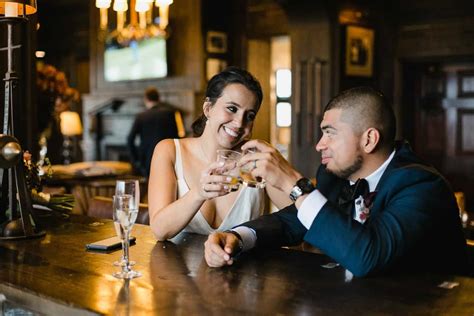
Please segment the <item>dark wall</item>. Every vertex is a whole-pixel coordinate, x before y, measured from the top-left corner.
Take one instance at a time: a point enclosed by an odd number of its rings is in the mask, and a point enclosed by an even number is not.
[[[80,81],[81,77],[78,73],[78,65],[82,62],[88,63],[90,58],[89,53],[89,38],[90,34],[89,29],[89,1],[42,1],[38,10],[38,21],[40,26],[37,33],[37,49],[47,52],[43,61],[54,66],[65,73],[71,86],[79,89],[81,93],[88,92]]]

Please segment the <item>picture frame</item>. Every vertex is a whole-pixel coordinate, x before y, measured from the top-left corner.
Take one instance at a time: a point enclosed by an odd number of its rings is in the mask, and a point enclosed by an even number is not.
[[[209,80],[215,75],[227,68],[227,61],[222,59],[216,58],[208,58],[206,61],[206,79]]]
[[[207,32],[206,41],[206,49],[208,53],[216,53],[223,54],[227,53],[227,34],[223,32],[213,31],[209,31]]]
[[[374,45],[374,30],[369,28],[349,25],[346,29],[346,38],[345,61],[345,74],[348,76],[371,77],[373,76]]]

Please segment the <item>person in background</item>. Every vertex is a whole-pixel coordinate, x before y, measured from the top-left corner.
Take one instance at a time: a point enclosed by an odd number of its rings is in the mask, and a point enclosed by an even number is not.
[[[150,173],[150,167],[153,151],[157,143],[164,139],[172,138],[184,137],[182,122],[181,113],[171,106],[167,104],[160,102],[160,96],[158,91],[155,87],[150,87],[145,90],[144,101],[146,109],[145,111],[137,115],[128,136],[127,142],[132,164],[135,170],[143,176],[148,177]],[[140,142],[137,148],[135,141],[138,135]]]
[[[321,154],[321,164],[316,175],[316,187],[296,170],[272,146],[260,141],[250,141],[241,148],[256,147],[261,152],[243,156],[241,164],[253,160],[256,167],[252,172],[254,176],[260,176],[290,197],[294,203],[278,212],[268,215],[234,228],[232,233],[215,233],[209,236],[205,244],[205,258],[209,266],[218,267],[232,264],[235,253],[242,249],[273,247],[298,244],[304,240],[322,251],[356,276],[364,276],[381,273],[408,271],[433,271],[445,273],[467,273],[466,244],[454,195],[447,181],[433,168],[423,163],[412,151],[407,142],[395,142],[395,117],[391,107],[380,93],[368,87],[359,87],[342,92],[327,104],[321,124],[322,136],[315,148]]]
[[[194,137],[162,140],[156,147],[153,155],[148,190],[148,198],[151,229],[158,240],[164,240],[172,238],[182,231],[208,235],[216,230],[222,231],[261,215],[264,209],[264,195],[266,190],[274,204],[280,207],[290,204],[291,201],[278,190],[269,185],[264,189],[241,185],[238,191],[230,192],[231,179],[216,172],[219,165],[216,161],[218,149],[231,149],[239,151],[241,146],[250,138],[255,118],[260,107],[263,96],[260,84],[248,71],[231,67],[212,77],[208,84],[203,105],[203,113],[193,124]]]

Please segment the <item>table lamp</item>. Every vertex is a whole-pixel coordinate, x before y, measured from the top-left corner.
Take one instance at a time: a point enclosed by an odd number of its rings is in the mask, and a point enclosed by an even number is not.
[[[63,146],[63,150],[64,164],[70,164],[72,159],[74,158],[72,154],[75,148],[75,141],[74,137],[82,134],[82,126],[79,114],[76,112],[69,111],[65,111],[60,114],[60,128],[61,132],[64,137]]]
[[[43,236],[44,232],[37,229],[31,210],[32,206],[30,193],[26,184],[25,173],[25,167],[23,163],[23,151],[19,142],[14,136],[14,110],[20,100],[18,95],[20,80],[14,68],[14,50],[22,48],[21,44],[13,45],[13,28],[16,24],[23,23],[28,20],[27,16],[36,13],[36,0],[0,0],[0,25],[7,25],[7,47],[0,48],[0,52],[7,51],[7,69],[4,79],[5,84],[3,126],[0,136],[0,166],[3,170],[2,175],[2,191],[0,203],[0,240],[9,239],[22,239]]]

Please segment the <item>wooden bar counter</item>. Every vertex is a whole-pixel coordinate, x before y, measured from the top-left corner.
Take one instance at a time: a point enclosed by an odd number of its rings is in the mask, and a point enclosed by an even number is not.
[[[119,268],[111,264],[121,256],[121,251],[106,253],[89,252],[85,250],[85,244],[115,235],[112,221],[74,216],[68,219],[44,218],[48,222],[47,235],[40,239],[0,242],[0,291],[9,302],[29,310],[48,315],[92,315],[96,314],[123,315],[311,315],[319,314],[370,315],[376,314],[411,315],[425,314],[474,315],[474,279],[467,277],[433,275],[429,274],[362,278],[351,278],[342,267],[328,268],[323,267],[330,259],[323,255],[286,249],[254,252],[241,256],[233,266],[219,269],[208,268],[203,257],[203,244],[205,236],[186,234],[172,242],[156,242],[148,226],[135,225],[132,235],[137,237],[136,245],[131,247],[131,258],[138,263],[133,267],[144,275],[128,282],[116,279],[110,274]],[[451,290],[437,286],[446,281],[460,283]]]

